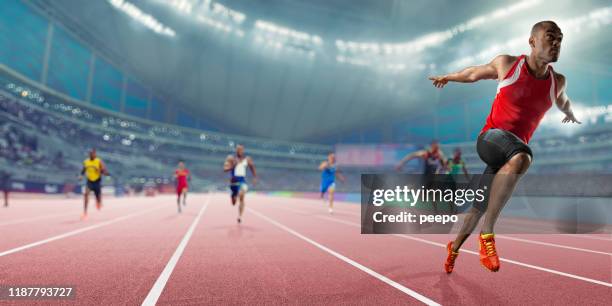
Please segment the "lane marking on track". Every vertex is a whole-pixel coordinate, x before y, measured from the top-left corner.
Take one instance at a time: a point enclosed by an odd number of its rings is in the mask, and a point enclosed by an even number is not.
[[[113,219],[82,228],[58,235],[45,239],[32,243],[8,250],[0,253],[0,257],[1,257],[15,253],[38,246],[62,239],[80,234],[89,231],[106,226],[138,216],[152,212],[166,207],[162,206],[160,207],[154,208],[140,212],[134,213]]]
[[[590,239],[607,241],[612,242],[612,237],[612,235],[608,234],[608,237],[611,237],[611,238],[607,238],[603,236],[594,236],[583,234],[562,234],[562,235],[580,239],[583,238]]]
[[[591,283],[608,287],[612,287],[612,283],[597,280],[568,273],[546,268],[525,263],[513,260],[500,257],[500,261],[506,262],[520,266],[537,270],[571,278]],[[407,235],[397,234],[391,234],[394,236],[406,239],[417,241],[436,246],[446,248],[446,244],[439,243],[432,241]],[[324,216],[319,216],[320,218],[356,227],[361,228],[360,224],[355,223]],[[463,249],[462,252],[463,252],[479,256],[478,252]]]
[[[547,246],[560,248],[572,250],[585,252],[610,256],[612,256],[612,253],[581,248],[574,247],[563,245],[551,243],[532,240],[520,238],[506,236],[504,235],[496,235],[495,238],[500,238],[508,240],[512,240],[522,242],[534,244]]]
[[[177,247],[174,253],[161,273],[141,305],[150,305],[152,306],[156,304],[164,289],[172,273],[184,251],[193,233],[208,205],[210,200],[210,196],[208,196],[205,202],[181,241]]]
[[[251,208],[247,208],[247,210],[268,222],[307,242],[341,260],[389,285],[414,298],[428,305],[441,305],[436,302],[384,276],[335,251],[334,251],[323,245],[274,220]]]

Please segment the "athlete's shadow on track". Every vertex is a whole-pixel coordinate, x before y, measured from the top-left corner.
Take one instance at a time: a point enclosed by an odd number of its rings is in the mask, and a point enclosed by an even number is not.
[[[197,214],[195,213],[183,213],[179,214],[176,214],[168,216],[162,220],[171,220],[187,216],[188,217],[197,217]]]
[[[236,225],[232,224],[232,225],[221,226],[217,226],[210,228],[213,232],[216,231],[224,231],[226,232],[228,237],[233,239],[240,238],[245,234],[250,234],[262,231],[259,228],[247,225],[241,224],[240,225],[236,224]]]
[[[456,271],[450,275],[444,272],[426,272],[415,274],[398,275],[397,281],[405,280],[409,283],[418,283],[418,279],[422,278],[429,279],[437,277],[437,280],[432,287],[438,289],[442,297],[442,301],[436,301],[442,304],[457,304],[459,300],[463,304],[477,304],[482,302],[481,297],[486,296],[487,300],[487,304],[497,305],[501,305],[507,302],[503,297],[499,296],[493,288],[484,286],[480,283],[462,276]],[[474,300],[466,300],[467,297]],[[458,287],[462,289],[457,292]]]
[[[82,220],[76,219],[77,220],[72,220],[60,222],[60,224],[72,225],[75,224],[86,223],[86,222]]]
[[[94,225],[98,223],[104,222],[112,220],[112,218],[102,217],[104,218],[95,218],[84,220],[79,219],[69,220],[61,222],[59,222],[59,224],[68,225],[81,224]]]
[[[290,211],[297,215],[309,217],[309,216],[322,217],[333,217],[338,216],[355,217],[355,215],[341,212],[334,211],[331,215],[326,209],[328,208],[325,208],[325,210],[310,212],[306,212]]]
[[[257,232],[261,231],[259,229],[254,227],[242,225],[237,225],[235,226],[230,226],[227,232],[228,237],[234,239],[240,238],[245,234]]]

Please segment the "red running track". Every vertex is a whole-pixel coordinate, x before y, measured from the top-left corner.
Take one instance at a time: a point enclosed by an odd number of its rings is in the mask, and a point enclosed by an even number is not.
[[[454,273],[449,276],[441,270],[445,254],[444,244],[452,238],[447,235],[361,235],[359,227],[359,205],[337,202],[334,215],[330,216],[321,201],[249,194],[243,224],[236,224],[236,211],[225,194],[190,195],[188,205],[179,216],[173,197],[108,199],[100,212],[92,210],[88,221],[79,221],[81,206],[79,199],[14,199],[8,209],[0,209],[0,286],[19,285],[76,286],[76,298],[72,300],[33,300],[17,301],[1,300],[0,304],[123,305],[156,304],[162,305],[243,304],[444,304],[462,305],[485,304],[562,304],[607,305],[612,294],[612,237],[603,235],[499,235],[498,250],[504,261],[499,273],[489,273],[478,264],[475,241],[470,238],[459,258]]]

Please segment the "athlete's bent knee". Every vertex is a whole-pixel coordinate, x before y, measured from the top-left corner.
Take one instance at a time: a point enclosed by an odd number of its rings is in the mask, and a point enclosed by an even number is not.
[[[516,154],[510,159],[509,163],[516,174],[524,174],[527,170],[529,167],[531,163],[531,157],[529,154],[522,152]]]

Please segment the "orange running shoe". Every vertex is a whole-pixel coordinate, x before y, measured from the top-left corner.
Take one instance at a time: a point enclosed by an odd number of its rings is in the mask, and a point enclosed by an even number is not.
[[[446,273],[452,273],[454,267],[455,261],[459,254],[458,252],[454,252],[452,249],[452,241],[447,244],[447,249],[448,255],[445,263],[444,266]]]
[[[480,261],[482,265],[490,271],[494,272],[498,271],[500,267],[500,263],[499,258],[496,251],[495,244],[494,233],[488,234],[479,234],[479,245]]]

